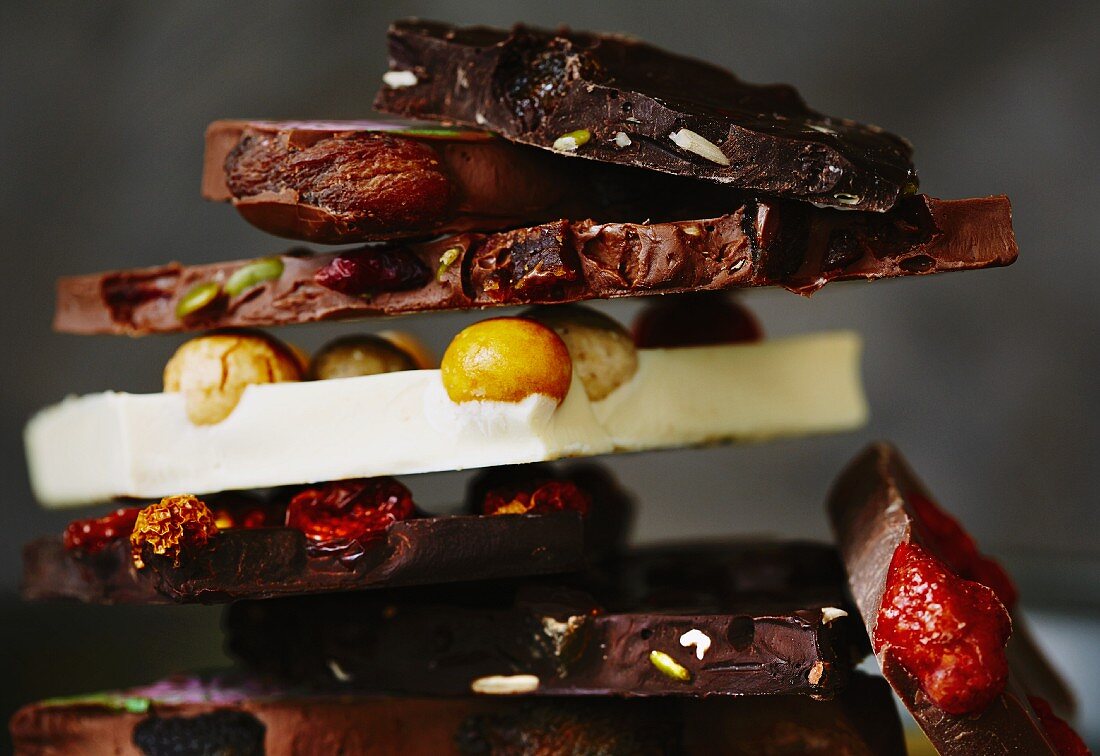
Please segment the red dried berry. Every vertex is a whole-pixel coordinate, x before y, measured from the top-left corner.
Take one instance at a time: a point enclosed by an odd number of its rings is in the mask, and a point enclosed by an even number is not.
[[[922,689],[938,707],[950,715],[979,714],[1005,689],[1008,673],[1005,646],[1011,633],[1011,619],[993,591],[985,585],[958,577],[945,564],[915,543],[902,543],[895,552],[890,567],[873,638],[876,651],[889,653],[909,672],[916,677]]]
[[[646,306],[634,321],[632,332],[635,344],[640,348],[667,348],[756,342],[763,338],[763,330],[754,315],[742,305],[724,293],[681,294],[666,296]]]
[[[242,493],[233,492],[214,495],[206,499],[206,503],[213,513],[215,521],[219,529],[251,529],[275,527],[283,527],[285,520],[285,506],[264,500],[260,497]]]
[[[382,292],[405,290],[422,286],[431,279],[432,274],[428,266],[409,250],[399,247],[386,249],[367,248],[340,254],[315,273],[314,279],[320,286],[351,296],[359,296]]]
[[[482,503],[482,512],[486,515],[509,514],[545,514],[564,511],[575,511],[586,517],[591,506],[591,497],[572,482],[565,480],[551,480],[547,481],[535,481],[528,487],[505,487],[493,489],[487,492]]]
[[[408,519],[414,515],[415,507],[410,490],[392,478],[382,477],[331,482],[301,491],[291,499],[286,512],[286,526],[302,531],[311,541],[357,540],[365,542],[382,536],[391,525],[398,521]]]
[[[119,508],[105,517],[72,521],[66,528],[63,539],[65,548],[70,551],[78,551],[89,554],[96,554],[112,543],[130,536],[141,507]]]
[[[1050,706],[1044,699],[1032,696],[1028,700],[1034,710],[1047,737],[1060,756],[1091,756],[1091,752],[1082,739],[1067,722],[1055,714]]]
[[[916,492],[909,492],[907,499],[915,513],[923,540],[953,571],[963,578],[981,583],[992,589],[1005,607],[1011,610],[1017,603],[1017,593],[1014,583],[999,563],[981,554],[973,538],[965,531],[957,520],[929,499]]]

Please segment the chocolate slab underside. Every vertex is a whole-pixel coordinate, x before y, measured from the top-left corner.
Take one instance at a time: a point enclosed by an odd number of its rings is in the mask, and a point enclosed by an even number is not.
[[[832,701],[816,701],[803,697],[765,697],[748,699],[664,700],[465,699],[392,698],[255,690],[188,678],[166,681],[146,689],[28,705],[14,715],[10,727],[18,753],[28,756],[68,753],[109,753],[118,756],[157,756],[188,752],[185,745],[211,753],[258,754],[304,756],[341,753],[416,754],[591,753],[645,755],[724,753],[733,756],[790,753],[842,756],[893,756],[904,751],[900,725],[885,683],[857,674],[846,692]]]
[[[216,121],[207,128],[202,192],[207,199],[231,202],[245,219],[266,232],[293,239],[339,244],[470,231],[491,231],[567,218],[599,217],[606,220],[678,219],[736,204],[734,190],[619,166],[583,164],[500,139],[482,131],[438,129],[406,124],[350,121],[329,123],[244,121]]]
[[[287,253],[281,256],[284,270],[278,279],[259,284],[185,320],[176,315],[178,300],[198,284],[225,280],[249,261],[193,266],[170,264],[161,267],[63,278],[59,283],[54,326],[58,331],[83,334],[110,333],[137,335],[227,327],[270,326],[330,320],[535,303],[558,303],[600,298],[779,285],[809,295],[830,281],[865,280],[1011,265],[1017,254],[1008,199],[1001,197],[944,201],[918,195],[886,214],[818,210],[796,203],[750,202],[717,219],[649,225],[565,221],[493,235],[461,234],[430,242],[390,247],[394,254],[416,256],[435,276],[415,288],[350,295],[321,286],[313,277],[338,254]],[[375,254],[371,247],[351,254]]]
[[[570,512],[546,515],[463,516],[416,519],[394,523],[383,539],[360,546],[357,542],[323,549],[311,548],[301,532],[282,528],[222,531],[200,552],[184,559],[177,569],[169,559],[152,554],[146,546],[144,570],[133,567],[128,540],[120,540],[94,556],[77,556],[65,549],[60,538],[46,538],[30,543],[24,550],[23,596],[30,600],[73,599],[91,603],[211,603],[294,594],[483,579],[572,571],[584,566],[584,527],[580,516]]]
[[[762,544],[741,542],[718,546],[638,551],[607,564],[586,576],[486,585],[348,594],[234,604],[226,615],[229,651],[256,670],[297,682],[336,686],[340,689],[428,695],[467,695],[474,681],[489,676],[535,675],[539,682],[532,695],[690,696],[803,694],[823,698],[833,697],[848,681],[852,666],[868,651],[857,619],[823,613],[823,609],[847,607],[842,571],[831,548],[811,543]],[[659,670],[649,659],[653,650],[667,654],[686,670],[689,679],[677,679]],[[679,639],[701,634],[711,643],[701,659]]]
[[[517,142],[552,149],[559,138],[583,130],[589,137],[568,154],[596,161],[643,167],[651,170],[704,179],[760,193],[842,207],[883,211],[916,185],[909,143],[876,127],[823,115],[808,108],[794,89],[786,85],[751,86],[719,67],[669,53],[628,37],[516,27],[512,32],[481,28],[458,29],[439,23],[412,20],[395,23],[389,34],[390,70],[414,76],[415,84],[396,87],[383,84],[374,102],[377,109],[405,117],[433,119],[487,128]]]
[[[867,449],[842,473],[829,496],[829,513],[849,578],[849,586],[871,637],[873,637],[891,560],[898,545],[911,540],[925,545],[914,526],[915,515],[907,500],[911,492],[934,501],[898,452],[887,444],[876,444]],[[1014,656],[1011,652],[1009,686],[986,710],[976,717],[953,716],[941,711],[921,689],[916,679],[899,664],[889,649],[878,656],[883,673],[931,741],[942,754],[999,753],[1055,754],[1025,696],[1019,677]],[[1009,645],[1029,642],[1026,637],[1014,636]],[[1029,649],[1029,656],[1041,659],[1036,649]],[[1054,676],[1053,670],[1046,669],[1047,676]]]

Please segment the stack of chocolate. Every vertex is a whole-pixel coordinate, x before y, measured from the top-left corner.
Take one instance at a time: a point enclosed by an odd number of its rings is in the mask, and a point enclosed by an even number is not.
[[[208,127],[202,192],[266,231],[306,243],[360,245],[327,252],[296,248],[259,259],[109,272],[61,280],[55,326],[66,333],[196,333],[165,365],[163,394],[73,397],[36,415],[25,438],[36,497],[48,508],[114,502],[114,511],[27,546],[25,597],[105,603],[226,602],[226,641],[239,666],[222,674],[176,677],[138,689],[41,702],[20,710],[10,726],[19,753],[204,754],[464,753],[525,754],[898,754],[905,748],[891,686],[941,753],[1082,753],[1066,723],[1073,702],[1013,616],[1013,584],[920,485],[891,446],[871,446],[842,473],[828,501],[838,544],[743,539],[629,548],[630,495],[600,466],[561,458],[851,430],[866,422],[858,336],[844,331],[770,340],[731,290],[771,285],[808,295],[833,280],[897,277],[1007,265],[1017,257],[1007,198],[940,200],[919,193],[908,142],[883,130],[812,111],[791,87],[748,85],[721,69],[618,36],[518,28],[509,32],[412,21],[395,24],[377,109],[411,121],[319,122],[219,121]],[[439,362],[412,336],[394,330],[337,339],[310,356],[256,327],[522,305],[457,332]],[[457,511],[432,511],[417,504],[415,473],[478,468]],[[630,328],[578,301],[655,294]],[[886,681],[854,669],[869,652],[878,658]]]

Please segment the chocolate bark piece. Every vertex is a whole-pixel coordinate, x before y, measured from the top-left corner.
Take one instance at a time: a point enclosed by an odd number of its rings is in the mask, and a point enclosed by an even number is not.
[[[408,117],[433,119],[487,128],[515,141],[596,161],[624,164],[716,182],[754,192],[853,209],[883,211],[917,187],[910,143],[877,127],[823,115],[809,108],[792,86],[747,84],[718,66],[669,53],[627,36],[560,30],[554,32],[522,26],[509,31],[479,27],[459,28],[431,21],[405,20],[394,23],[389,32],[390,71],[374,102],[379,110]]]
[[[72,599],[90,603],[218,603],[244,598],[263,598],[282,595],[472,580],[573,571],[585,564],[584,523],[576,512],[542,515],[432,517],[400,521],[390,527],[384,538],[363,544],[353,541],[313,546],[300,531],[284,528],[227,530],[219,533],[200,551],[174,567],[170,558],[153,554],[147,546],[143,554],[144,570],[134,567],[128,539],[118,540],[97,554],[87,555],[67,551],[59,537],[42,538],[27,545],[24,551],[23,596],[29,600]]]
[[[160,267],[62,278],[59,282],[54,327],[63,333],[140,335],[226,327],[270,326],[328,320],[535,303],[559,303],[602,298],[774,286],[809,295],[831,281],[876,279],[1003,266],[1015,262],[1017,251],[1007,197],[939,201],[923,195],[904,200],[888,214],[813,209],[799,203],[750,201],[715,219],[655,224],[560,222],[490,235],[460,234],[428,242],[314,255],[299,250],[283,254],[281,274],[221,301],[218,305],[181,320],[176,313],[177,302],[197,285],[227,279],[253,261],[187,266],[174,263]],[[434,274],[422,285],[394,290],[363,290],[358,297],[319,284],[318,274],[341,261],[354,265],[357,256],[376,258],[381,254],[412,256]]]
[[[895,448],[881,442],[866,449],[846,468],[835,483],[829,496],[828,510],[848,574],[848,582],[870,636],[874,636],[893,554],[900,545],[912,542],[937,554],[922,532],[921,522],[912,502],[914,497],[933,499]],[[1004,753],[1057,754],[1028,701],[1028,695],[1043,695],[1041,691],[1025,689],[1017,665],[1021,653],[1031,658],[1033,663],[1041,663],[1042,656],[1033,646],[1014,652],[1011,647],[1030,645],[1030,638],[1015,633],[1009,644],[1010,673],[1007,688],[982,712],[974,716],[953,716],[941,710],[922,689],[916,677],[906,670],[888,647],[877,655],[883,674],[940,753]],[[1055,673],[1047,666],[1044,677],[1058,679]]]
[[[589,699],[584,701],[468,698],[442,699],[335,695],[321,691],[279,689],[252,679],[177,677],[144,688],[45,701],[26,706],[14,715],[9,726],[17,753],[27,756],[67,753],[108,753],[120,756],[159,756],[184,752],[221,753],[217,747],[235,746],[233,753],[304,756],[340,753],[463,755],[476,754],[596,753],[609,754],[774,754],[789,753],[852,756],[891,756],[904,752],[900,724],[884,682],[857,674],[848,690],[832,701],[816,701],[803,697],[648,700]]]
[[[338,686],[346,690],[428,695],[460,695],[497,691],[542,696],[679,696],[803,694],[826,699],[845,687],[854,664],[868,652],[863,631],[846,597],[843,571],[832,547],[809,542],[733,542],[640,549],[576,578],[319,596],[261,602],[239,602],[228,609],[225,622],[229,651],[253,669],[291,681]]]
[[[207,127],[202,191],[205,199],[231,202],[246,221],[277,236],[322,243],[347,243],[468,231],[492,231],[565,218],[601,217],[607,220],[640,220],[683,217],[735,205],[737,194],[729,189],[611,165],[590,166],[560,159],[543,151],[510,143],[484,131],[377,121],[306,122],[222,120]]]

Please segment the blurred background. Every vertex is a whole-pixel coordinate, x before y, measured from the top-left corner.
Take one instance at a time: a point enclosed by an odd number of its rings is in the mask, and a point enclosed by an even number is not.
[[[85,338],[50,333],[56,276],[179,260],[194,263],[256,256],[290,246],[251,228],[227,206],[204,204],[198,193],[204,126],[220,117],[354,118],[367,116],[385,64],[385,29],[393,18],[409,15],[503,26],[517,21],[634,33],[658,44],[726,66],[750,81],[794,82],[811,105],[825,112],[877,123],[912,139],[924,191],[945,198],[1007,193],[1013,202],[1021,260],[1010,269],[891,282],[834,285],[809,300],[781,291],[752,292],[746,299],[772,335],[831,328],[857,328],[866,339],[865,376],[874,417],[861,433],[748,447],[645,454],[608,460],[626,487],[645,494],[636,528],[639,539],[749,532],[828,537],[822,502],[833,475],[863,444],[878,437],[895,440],[939,498],[1020,578],[1025,609],[1058,666],[1072,678],[1082,699],[1082,726],[1094,744],[1100,736],[1100,628],[1099,392],[1097,388],[1100,252],[1094,205],[1100,188],[1098,116],[1100,4],[789,2],[636,3],[510,0],[450,2],[266,2],[63,3],[6,5],[0,33],[0,138],[4,146],[0,208],[6,238],[0,445],[4,496],[0,548],[0,718],[31,698],[141,682],[173,670],[221,663],[217,609],[27,606],[17,602],[21,545],[33,536],[58,532],[76,513],[37,509],[27,487],[20,429],[34,410],[74,392],[159,390],[161,369],[180,339]],[[440,349],[471,317],[450,315],[413,317],[400,323]],[[451,474],[405,480],[424,502],[459,501],[463,475]],[[346,325],[287,329],[279,334],[310,349],[338,334],[386,326]],[[635,306],[614,302],[606,311],[628,322]]]

